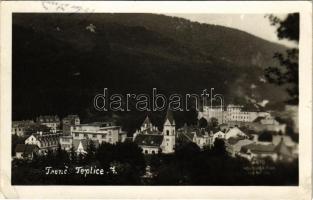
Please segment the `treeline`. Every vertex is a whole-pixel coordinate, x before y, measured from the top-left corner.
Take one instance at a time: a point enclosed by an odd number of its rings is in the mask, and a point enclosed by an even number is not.
[[[56,152],[49,152],[44,156],[37,156],[31,161],[13,160],[12,165],[12,184],[17,185],[298,185],[298,160],[288,163],[280,163],[274,162],[270,159],[261,160],[263,162],[252,163],[244,159],[230,157],[225,149],[225,143],[221,140],[216,140],[214,147],[201,150],[195,143],[187,143],[177,145],[175,153],[169,155],[163,154],[143,155],[140,147],[131,142],[113,144],[105,144],[101,145],[96,149],[92,143],[88,147],[88,154],[85,156],[77,156],[75,152],[68,152],[64,151],[59,148]],[[46,175],[44,169],[48,166],[59,168],[63,168],[67,165],[72,173],[77,165],[87,168],[91,166],[104,169],[105,175],[88,175],[85,177],[80,174],[71,173],[66,175]],[[147,165],[149,167],[150,177],[145,177]]]

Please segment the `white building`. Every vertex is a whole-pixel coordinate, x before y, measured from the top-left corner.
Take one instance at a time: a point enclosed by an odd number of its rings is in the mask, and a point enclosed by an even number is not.
[[[266,112],[257,112],[245,111],[243,110],[243,106],[230,104],[225,108],[218,106],[204,106],[203,108],[203,112],[199,112],[198,115],[198,119],[202,118],[202,117],[206,119],[208,122],[212,118],[216,118],[220,124],[224,123],[228,123],[229,121],[244,122],[250,122],[254,121],[257,117],[262,117],[269,116],[270,114]]]
[[[220,131],[219,131],[213,134],[213,141],[212,139],[213,145],[216,139],[220,139],[225,140],[225,138],[226,134],[224,132]]]
[[[217,119],[219,124],[221,124],[227,121],[227,112],[225,112],[223,107],[217,106],[204,106],[203,108],[203,112],[199,112],[198,115],[198,119],[205,118],[209,123],[209,121],[211,118],[215,118]]]
[[[116,126],[115,123],[111,122],[92,122],[94,123],[80,124],[71,126],[70,131],[70,135],[65,135],[60,138],[60,143],[62,148],[66,150],[68,150],[75,146],[74,143],[76,144],[76,141],[82,141],[86,140],[87,141],[91,140],[96,144],[107,143],[114,144],[118,142],[124,142],[126,138],[126,132],[122,131],[120,126]]]
[[[248,138],[248,136],[237,127],[232,127],[234,128],[231,128],[227,131],[225,135],[225,139],[228,139],[232,137],[235,138],[239,137],[242,138]]]
[[[227,111],[227,117],[226,122],[231,121],[248,122],[253,122],[257,117],[261,117],[270,116],[270,113],[266,112],[245,111],[243,110],[243,106],[237,105],[235,105],[229,104],[226,109]]]
[[[25,140],[25,144],[32,145],[37,145],[39,148],[39,153],[45,153],[49,150],[54,150],[58,148],[59,143],[59,139],[61,135],[62,134],[56,133],[45,133],[39,132],[41,133],[36,133],[31,135]]]
[[[71,133],[73,137],[73,139],[87,139],[96,140],[100,143],[104,142],[114,144],[118,142],[119,141],[124,142],[118,138],[122,137],[126,139],[126,133],[122,131],[120,126],[116,126],[113,122],[92,122],[94,123],[76,125],[71,127]]]

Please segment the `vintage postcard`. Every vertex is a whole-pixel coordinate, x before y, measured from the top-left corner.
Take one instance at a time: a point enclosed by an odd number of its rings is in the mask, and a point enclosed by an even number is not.
[[[1,190],[6,198],[150,198],[161,199],[165,198],[246,199],[311,199],[312,140],[312,5],[309,1],[267,2],[127,2],[43,1],[5,2],[1,3],[1,102]]]

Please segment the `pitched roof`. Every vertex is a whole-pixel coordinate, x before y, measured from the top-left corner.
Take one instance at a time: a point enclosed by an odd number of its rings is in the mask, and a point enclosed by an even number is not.
[[[243,132],[237,127],[232,127],[234,128],[230,128],[226,133],[226,137],[227,139],[231,137],[237,137],[246,136],[248,135]]]
[[[36,148],[37,150],[38,148],[38,146],[37,145],[21,144],[17,144],[16,149],[15,147],[15,152],[21,152],[25,154],[30,154],[34,152]]]
[[[258,117],[254,120],[252,121],[255,122],[262,122],[260,121],[266,118],[264,117],[260,116]]]
[[[231,137],[227,140],[228,144],[232,145],[236,144],[240,139],[241,141],[241,138],[236,138],[238,137],[234,138],[236,137]]]
[[[290,150],[286,144],[285,143],[283,139],[283,137],[280,142],[276,147],[275,150],[279,155],[288,156],[292,156],[292,154]]]
[[[148,116],[147,115],[143,123],[142,124],[142,125],[147,124],[151,124],[151,122]]]
[[[255,142],[251,141],[253,140],[244,139],[238,140],[238,138],[233,138],[228,139],[227,143],[231,145],[227,147],[231,147],[231,149],[232,149],[234,153],[236,153],[240,151],[242,146],[245,146]]]
[[[163,135],[155,134],[140,134],[138,135],[137,135],[134,142],[138,144],[138,145],[147,146],[157,147],[161,145],[163,141]]]
[[[165,120],[166,123],[166,119],[167,121],[168,119],[171,124],[172,126],[173,124],[174,126],[175,122],[172,111],[169,109],[168,108]]]
[[[250,144],[247,145],[243,146],[242,145],[241,151],[246,152],[249,150],[253,153],[258,153],[256,154],[263,153],[274,153],[275,151],[275,145],[271,144],[266,145],[262,144],[259,144],[254,143]]]
[[[178,137],[183,140],[185,141],[185,140],[189,142],[191,141],[192,143],[194,136],[198,130],[198,128],[196,127],[191,126],[187,126],[186,122],[185,125],[177,130],[177,137]]]
[[[33,134],[33,135],[38,141],[43,142],[50,142],[48,143],[54,142],[52,143],[57,144],[59,140],[59,139],[62,134],[52,134],[46,133],[48,134],[41,134],[43,135],[37,134]]]
[[[201,137],[205,136],[206,133],[204,129],[197,129],[196,131],[196,135],[197,137]]]

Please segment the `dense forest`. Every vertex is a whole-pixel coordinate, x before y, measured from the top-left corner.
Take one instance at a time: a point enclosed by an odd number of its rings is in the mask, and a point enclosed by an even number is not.
[[[56,114],[62,117],[71,113],[80,115],[83,121],[104,119],[113,115],[109,112],[96,112],[93,106],[93,97],[97,94],[103,92],[103,88],[109,88],[110,92],[122,94],[131,93],[151,93],[151,88],[156,88],[166,95],[173,93],[196,93],[200,94],[203,89],[215,88],[216,93],[223,94],[226,102],[246,104],[265,100],[269,100],[268,106],[282,105],[288,96],[283,87],[268,83],[264,77],[264,70],[268,65],[279,67],[279,63],[273,56],[275,52],[284,52],[287,48],[283,46],[264,40],[242,31],[215,25],[202,24],[175,17],[151,14],[78,14],[24,14],[13,14],[13,107],[12,112],[14,120],[26,119],[45,114]],[[127,130],[132,131],[141,121],[146,113],[115,113],[115,117],[127,126]],[[195,113],[177,114],[178,123],[182,124],[186,121],[190,122],[195,121]],[[163,113],[156,113],[154,117],[157,124],[161,124]]]

